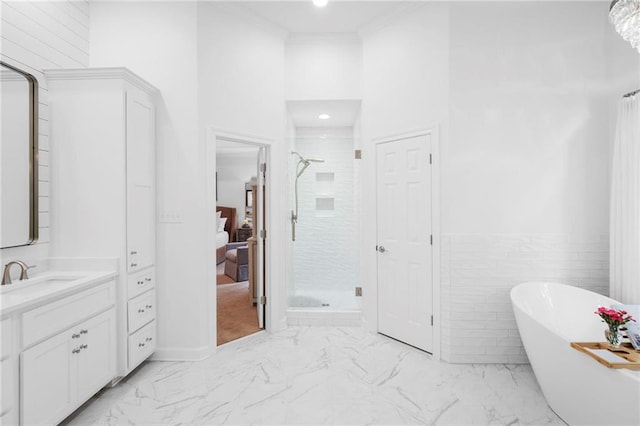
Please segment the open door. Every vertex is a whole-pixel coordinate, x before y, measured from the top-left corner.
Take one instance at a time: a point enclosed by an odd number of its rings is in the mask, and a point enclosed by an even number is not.
[[[256,200],[254,208],[256,213],[256,240],[256,251],[255,280],[258,323],[261,329],[265,327],[264,317],[266,300],[264,282],[265,284],[265,239],[266,235],[264,215],[265,215],[264,209],[265,203],[264,197],[265,193],[265,176],[266,170],[265,147],[260,147],[257,158],[258,166]]]

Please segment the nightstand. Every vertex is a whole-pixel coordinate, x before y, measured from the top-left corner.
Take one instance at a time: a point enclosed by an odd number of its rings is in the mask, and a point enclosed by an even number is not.
[[[238,242],[242,242],[247,241],[247,239],[251,237],[253,232],[252,228],[237,228],[236,231],[235,241]]]

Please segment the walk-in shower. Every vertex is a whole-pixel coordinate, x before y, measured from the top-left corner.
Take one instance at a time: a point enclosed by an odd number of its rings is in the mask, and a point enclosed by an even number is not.
[[[336,128],[297,127],[290,143],[291,160],[289,168],[291,187],[291,254],[293,261],[291,265],[291,281],[288,293],[288,321],[292,324],[309,325],[313,323],[344,325],[359,321],[360,315],[360,298],[356,296],[356,287],[360,287],[360,222],[360,162],[355,157],[356,140],[353,126]]]
[[[294,187],[294,209],[291,213],[292,237],[292,241],[295,241],[296,237],[296,224],[298,220],[298,181],[300,177],[304,172],[311,164],[313,162],[322,163],[325,161],[321,159],[313,159],[305,158],[297,152],[293,151],[291,155],[296,155],[299,159],[296,165],[296,173]]]

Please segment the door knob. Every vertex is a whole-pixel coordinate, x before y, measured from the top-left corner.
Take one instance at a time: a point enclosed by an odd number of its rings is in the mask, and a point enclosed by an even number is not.
[[[384,246],[379,246],[378,251],[381,253],[385,253],[387,251]]]

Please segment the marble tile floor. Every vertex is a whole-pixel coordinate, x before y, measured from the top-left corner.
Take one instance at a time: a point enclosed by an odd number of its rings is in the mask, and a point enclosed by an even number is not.
[[[115,387],[104,390],[70,417],[64,424],[75,425],[208,425],[288,424],[303,425],[322,424],[345,425],[377,424],[400,425],[410,424],[433,425],[565,425],[546,404],[529,365],[470,365],[450,364],[435,360],[428,354],[384,336],[356,328],[316,327],[292,327],[277,333],[260,333],[219,348],[213,356],[201,362],[147,362]]]

